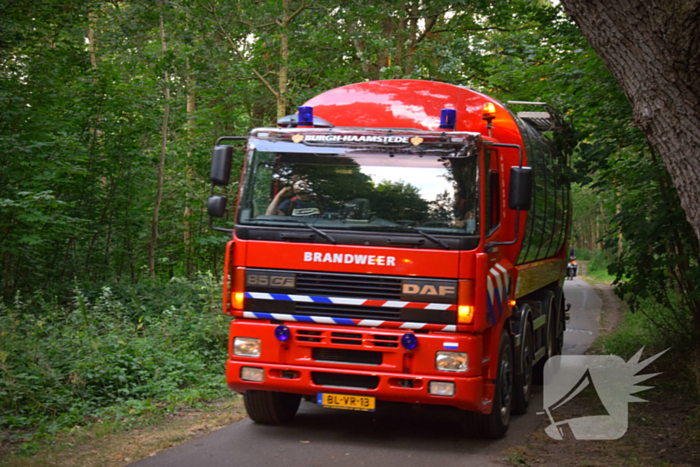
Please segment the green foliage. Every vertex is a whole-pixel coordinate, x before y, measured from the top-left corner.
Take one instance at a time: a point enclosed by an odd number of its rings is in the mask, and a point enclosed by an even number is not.
[[[617,355],[627,359],[636,353],[642,346],[650,353],[657,353],[666,349],[670,348],[671,352],[683,360],[690,362],[692,359],[690,351],[696,344],[686,334],[673,332],[667,326],[674,326],[683,322],[687,323],[691,317],[685,312],[677,313],[661,305],[653,299],[640,299],[637,312],[625,314],[623,320],[615,333],[606,335],[596,340],[595,347],[598,353]],[[671,301],[678,301],[679,297],[673,297]]]
[[[590,273],[593,273],[603,271],[607,271],[610,261],[605,252],[601,251],[596,251],[590,258],[590,260],[587,265],[587,268]]]
[[[585,248],[578,248],[574,251],[576,251],[576,260],[579,261],[586,261],[590,260],[593,256],[594,254],[595,253],[590,250]]]
[[[95,284],[130,281],[135,284],[147,276],[147,245],[151,239],[150,219],[154,206],[166,84],[170,90],[164,194],[160,212],[156,273],[159,280],[192,275],[198,270],[221,270],[223,240],[208,228],[204,208],[208,194],[207,171],[211,148],[217,137],[226,134],[246,134],[250,127],[275,124],[278,78],[283,67],[287,70],[287,112],[323,90],[370,79],[410,78],[446,81],[491,91],[503,97],[529,93],[533,82],[542,90],[541,73],[555,76],[560,64],[547,58],[552,54],[576,59],[580,56],[570,43],[583,40],[558,10],[545,2],[517,1],[499,4],[486,1],[382,2],[370,5],[342,1],[304,9],[285,29],[281,25],[283,2],[202,0],[162,2],[107,2],[93,0],[67,5],[61,0],[39,2],[12,2],[2,8],[0,52],[0,154],[0,226],[0,295],[9,298],[18,288],[28,293],[43,289],[50,295],[69,288],[72,279]],[[234,207],[244,153],[235,151],[231,186],[222,190]],[[415,204],[406,208],[405,218],[418,221],[425,207]],[[286,63],[281,54],[282,33],[288,36],[289,54]],[[553,51],[539,44],[551,32],[550,43],[561,42]],[[161,14],[167,52],[161,52],[160,33]],[[547,68],[530,73],[539,62]],[[561,76],[559,82],[571,82],[571,76]],[[222,221],[231,226],[232,212]],[[296,0],[291,5],[292,12],[302,4]],[[188,112],[188,97],[196,104]]]
[[[611,262],[606,251],[598,250],[592,254],[590,259],[586,266],[587,275],[599,282],[611,283],[615,280],[615,276],[610,275],[608,272],[608,268]]]
[[[619,257],[609,266],[609,273],[616,275],[617,293],[626,300],[631,310],[640,308],[642,301],[646,303],[645,308],[664,309],[678,318],[668,322],[659,322],[659,327],[672,335],[689,337],[700,335],[700,293],[696,286],[700,277],[700,256],[697,237],[687,221],[676,192],[662,166],[652,158],[627,157],[613,161],[623,170],[616,170],[616,181],[625,191],[625,196],[617,198],[617,210],[605,239],[606,247],[615,252],[619,252]],[[621,251],[617,233],[622,233],[623,242]]]
[[[593,273],[606,280],[612,275],[618,285],[616,290],[634,310],[640,300],[650,300],[667,310],[676,310],[687,319],[684,328],[689,335],[700,335],[700,293],[695,285],[700,277],[700,258],[697,238],[687,221],[675,189],[666,170],[649,146],[644,134],[634,127],[630,105],[618,85],[574,26],[561,15],[559,6],[534,9],[540,13],[528,16],[529,26],[520,31],[499,35],[486,47],[493,51],[491,73],[487,79],[494,93],[508,99],[551,102],[562,109],[574,120],[578,145],[573,156],[574,173],[567,175],[581,186],[573,186],[574,214],[572,238],[578,248],[594,249],[600,243],[606,250],[611,263],[606,274],[596,269],[596,256],[592,257]]]
[[[643,346],[653,349],[663,350],[663,336],[659,333],[657,328],[641,313],[626,313],[618,329],[615,333],[609,334],[597,340],[595,345],[598,353],[617,355],[627,359],[633,355]]]
[[[28,299],[18,293],[10,303],[0,304],[0,391],[0,429],[20,430],[26,439],[40,439],[42,435],[103,418],[123,418],[149,412],[168,410],[183,402],[190,403],[227,394],[223,373],[227,338],[227,319],[220,310],[220,283],[210,275],[203,275],[193,281],[177,279],[154,286],[107,286],[91,291],[74,287],[72,303],[64,304],[39,294]]]

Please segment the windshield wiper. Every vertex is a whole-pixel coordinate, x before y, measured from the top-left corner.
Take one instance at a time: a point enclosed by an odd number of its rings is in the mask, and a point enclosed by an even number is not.
[[[446,249],[450,249],[449,245],[445,242],[421,230],[416,229],[411,226],[400,226],[400,228],[416,233],[442,246]]]
[[[371,226],[375,229],[391,229],[395,231],[407,231],[418,234],[440,245],[446,249],[450,249],[449,245],[445,242],[421,230],[415,229],[414,227],[405,225],[393,224],[395,225]]]
[[[289,218],[282,218],[278,219],[253,219],[256,221],[279,222],[291,222],[295,223],[300,224],[317,233],[328,240],[333,244],[337,243],[335,239],[332,236],[308,223],[300,220]]]

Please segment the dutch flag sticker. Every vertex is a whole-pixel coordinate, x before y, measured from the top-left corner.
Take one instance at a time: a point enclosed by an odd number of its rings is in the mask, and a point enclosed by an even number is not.
[[[460,345],[456,342],[443,342],[443,347],[444,349],[453,350],[457,350],[459,346]]]

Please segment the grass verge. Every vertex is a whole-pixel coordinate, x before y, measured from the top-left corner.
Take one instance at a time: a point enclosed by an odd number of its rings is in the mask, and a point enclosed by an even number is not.
[[[197,408],[182,408],[172,413],[140,416],[127,425],[121,421],[107,420],[60,433],[47,440],[31,455],[14,454],[0,455],[0,464],[4,467],[22,467],[47,466],[70,467],[76,466],[91,467],[102,467],[121,466],[198,437],[228,425],[246,416],[240,395],[234,395],[201,405]]]

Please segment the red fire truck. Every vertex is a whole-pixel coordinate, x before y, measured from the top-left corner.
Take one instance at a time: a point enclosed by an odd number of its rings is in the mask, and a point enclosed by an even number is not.
[[[298,109],[300,113],[280,119],[276,128],[256,128],[246,137],[222,137],[214,150],[211,173],[212,191],[207,210],[212,218],[226,216],[226,196],[214,196],[214,186],[228,186],[236,139],[244,142],[245,162],[238,195],[233,229],[213,228],[234,233],[225,255],[224,313],[232,317],[226,377],[231,390],[242,393],[249,416],[258,423],[286,423],[294,417],[302,398],[330,408],[373,411],[381,401],[450,406],[460,410],[471,433],[492,438],[505,434],[511,414],[526,411],[534,382],[548,357],[561,353],[565,317],[563,287],[566,268],[566,246],[570,223],[570,191],[565,172],[567,159],[548,136],[557,126],[556,113],[548,106],[536,112],[514,113],[496,100],[465,87],[415,80],[389,80],[355,84],[323,92]]]

